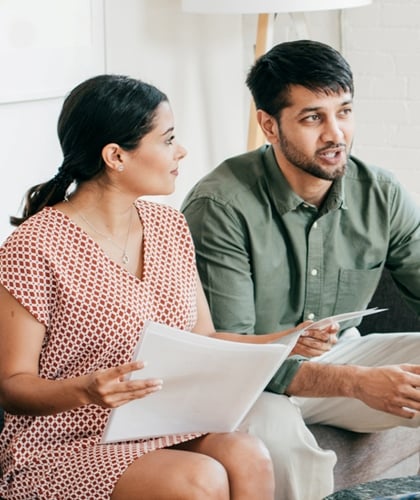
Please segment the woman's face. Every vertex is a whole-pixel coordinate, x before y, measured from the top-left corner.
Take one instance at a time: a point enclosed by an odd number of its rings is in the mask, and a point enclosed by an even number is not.
[[[178,175],[178,162],[187,155],[187,151],[175,140],[174,129],[174,117],[168,101],[163,101],[157,108],[154,123],[154,128],[142,138],[136,149],[129,151],[122,151],[121,160],[124,166],[124,182],[128,189],[135,191],[135,196],[154,195],[169,195],[175,190],[175,182]]]

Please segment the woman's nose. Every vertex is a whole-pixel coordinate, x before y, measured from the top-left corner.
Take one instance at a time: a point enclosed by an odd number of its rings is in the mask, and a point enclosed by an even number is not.
[[[179,160],[184,158],[188,153],[186,149],[182,145],[178,144],[178,152],[177,157]]]

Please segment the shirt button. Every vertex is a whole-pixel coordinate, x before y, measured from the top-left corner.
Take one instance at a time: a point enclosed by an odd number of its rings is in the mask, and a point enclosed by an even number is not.
[[[312,269],[311,271],[311,275],[314,276],[316,276],[318,273],[317,269]]]
[[[310,313],[307,315],[307,319],[312,320],[315,318],[315,314],[314,313]]]
[[[315,230],[318,226],[318,223],[316,222],[314,222],[313,227]]]

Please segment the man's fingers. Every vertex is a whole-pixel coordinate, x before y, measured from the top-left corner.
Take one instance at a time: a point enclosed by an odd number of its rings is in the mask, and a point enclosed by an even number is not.
[[[394,407],[389,410],[389,412],[397,416],[410,419],[414,418],[417,414],[418,412],[409,407]]]
[[[420,377],[420,365],[408,364],[402,364],[401,367],[403,370],[411,373]],[[420,378],[418,379],[419,381],[420,379]]]

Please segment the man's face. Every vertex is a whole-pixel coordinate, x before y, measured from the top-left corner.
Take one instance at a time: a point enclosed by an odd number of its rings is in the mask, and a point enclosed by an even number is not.
[[[279,135],[279,152],[288,163],[289,167],[299,169],[317,178],[328,180],[334,180],[344,175],[345,170],[353,139],[354,129],[353,106],[351,93],[343,92],[336,94],[315,93],[301,86],[291,86],[290,97],[290,105],[281,111],[281,116],[278,121]],[[280,165],[284,166],[284,161],[280,161]]]

